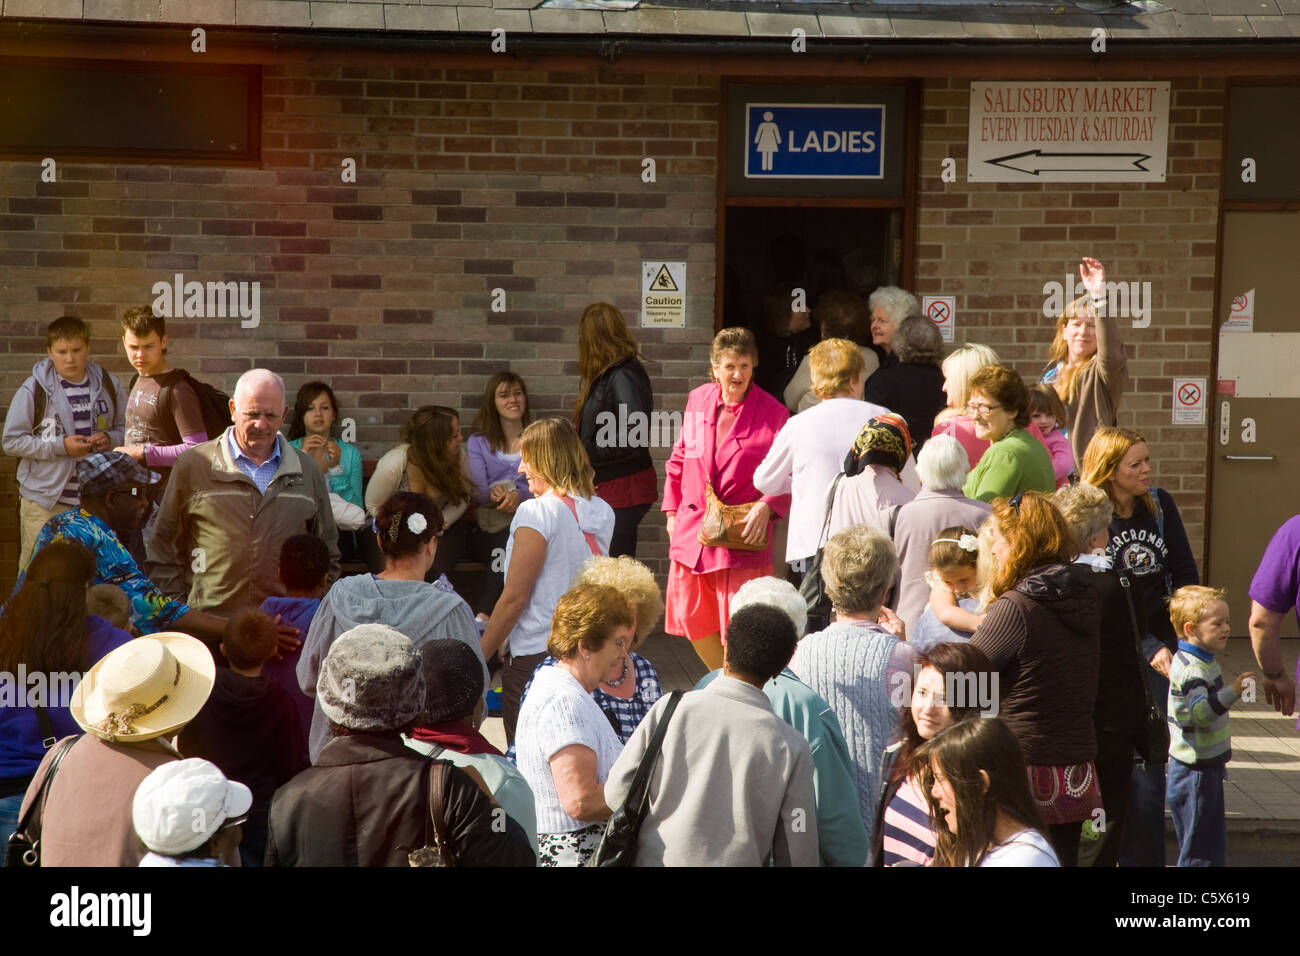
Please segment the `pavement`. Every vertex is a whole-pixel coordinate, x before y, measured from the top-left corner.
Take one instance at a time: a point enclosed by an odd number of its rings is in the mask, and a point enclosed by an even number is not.
[[[1230,866],[1300,865],[1300,735],[1295,714],[1287,718],[1264,703],[1262,691],[1257,701],[1249,703],[1242,701],[1232,707],[1232,758],[1225,787]],[[655,665],[665,692],[677,689],[690,690],[706,670],[686,639],[657,632],[648,637],[639,651]],[[1259,674],[1248,637],[1232,638],[1219,661],[1227,680],[1244,669]],[[1282,650],[1287,673],[1295,674],[1300,648],[1300,639],[1283,639]],[[504,752],[504,733],[499,718],[490,718],[483,726],[485,736]],[[1170,862],[1178,857],[1172,829],[1167,817],[1166,834]]]

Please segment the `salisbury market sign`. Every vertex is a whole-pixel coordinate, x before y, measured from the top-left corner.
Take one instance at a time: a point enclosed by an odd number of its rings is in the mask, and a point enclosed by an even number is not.
[[[1166,174],[1170,92],[1169,82],[1134,81],[1098,82],[973,82],[971,86],[968,143],[968,182],[1164,182]]]

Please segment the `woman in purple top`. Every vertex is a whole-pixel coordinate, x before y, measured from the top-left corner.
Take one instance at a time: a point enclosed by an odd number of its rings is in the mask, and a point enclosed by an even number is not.
[[[474,529],[467,540],[466,549],[472,559],[490,565],[477,608],[479,619],[485,622],[502,591],[504,582],[503,572],[491,569],[501,562],[493,560],[494,554],[503,554],[507,543],[510,525],[519,503],[532,497],[525,479],[520,472],[520,440],[523,430],[532,422],[524,379],[509,371],[503,370],[492,375],[486,385],[480,409],[473,423],[474,434],[467,441],[467,451],[472,485],[471,503],[477,506]]]
[[[46,742],[82,732],[67,710],[74,688],[91,665],[111,650],[133,639],[101,618],[86,614],[86,589],[94,574],[94,559],[82,544],[56,540],[37,552],[30,565],[22,588],[14,595],[0,621],[0,672],[18,681],[0,696],[0,843],[5,842],[16,827],[23,796],[46,752]]]

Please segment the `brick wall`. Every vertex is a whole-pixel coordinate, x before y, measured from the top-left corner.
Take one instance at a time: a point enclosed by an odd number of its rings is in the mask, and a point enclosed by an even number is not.
[[[1085,254],[1104,262],[1109,280],[1152,282],[1152,322],[1147,329],[1132,329],[1130,321],[1121,321],[1132,385],[1120,409],[1119,424],[1140,431],[1149,439],[1154,483],[1174,494],[1199,565],[1203,567],[1207,427],[1171,425],[1171,377],[1212,377],[1210,349],[1213,321],[1221,140],[1225,109],[1224,83],[1217,79],[1173,79],[1166,183],[1034,184],[974,184],[966,182],[969,79],[927,82],[924,94],[919,199],[917,293],[957,296],[956,340],[986,343],[1033,382],[1046,364],[1055,322],[1043,316],[1043,282],[1063,280]],[[940,176],[943,159],[957,159],[958,183],[943,183]]]
[[[362,455],[375,458],[394,442],[410,409],[429,402],[459,407],[469,425],[488,375],[507,365],[527,379],[535,414],[568,414],[577,391],[576,325],[582,309],[592,301],[611,300],[636,326],[642,259],[687,260],[687,330],[638,330],[661,410],[684,408],[686,392],[705,377],[713,317],[718,81],[687,76],[325,66],[266,68],[263,92],[263,169],[235,169],[59,163],[59,182],[42,184],[36,163],[0,163],[0,329],[8,343],[0,358],[0,393],[6,402],[44,352],[43,325],[67,310],[93,325],[92,356],[120,376],[128,373],[115,322],[125,307],[151,301],[150,286],[179,272],[188,280],[260,281],[262,290],[261,326],[243,330],[237,319],[170,321],[171,362],[231,391],[239,373],[258,364],[283,374],[291,393],[316,376],[332,382],[346,416],[355,417]],[[15,461],[5,457],[0,467],[0,586],[7,595],[17,555]],[[667,570],[662,517],[653,511],[642,527],[642,552],[654,567]],[[342,159],[356,159],[357,183],[340,182]],[[506,289],[506,313],[491,312],[491,289]],[[656,158],[657,182],[642,182],[643,158]]]

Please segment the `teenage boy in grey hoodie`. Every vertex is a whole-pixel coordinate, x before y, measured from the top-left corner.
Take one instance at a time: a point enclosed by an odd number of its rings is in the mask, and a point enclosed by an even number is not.
[[[20,549],[18,572],[27,565],[37,534],[50,517],[80,504],[76,472],[77,461],[89,454],[107,451],[123,442],[126,395],[118,379],[89,359],[90,330],[84,320],[66,315],[47,326],[47,358],[38,362],[11,402],[5,420],[2,444],[4,453],[21,459],[17,470],[20,498]]]

